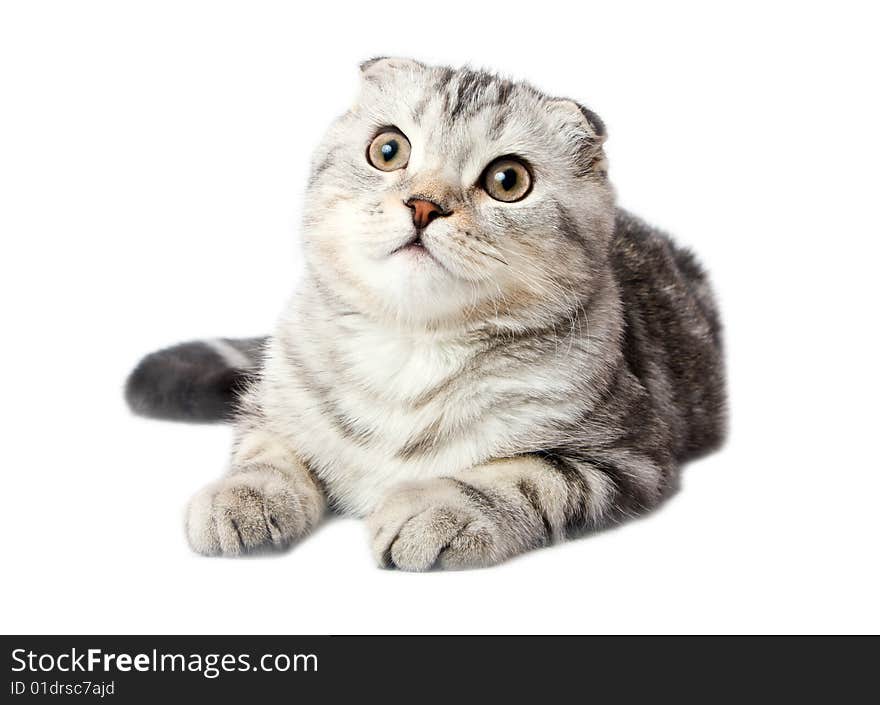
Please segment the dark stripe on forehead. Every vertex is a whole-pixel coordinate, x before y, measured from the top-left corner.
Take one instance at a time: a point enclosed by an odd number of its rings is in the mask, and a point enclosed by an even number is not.
[[[454,106],[450,112],[449,118],[453,120],[461,117],[475,114],[482,106],[482,102],[488,93],[488,89],[495,80],[494,76],[485,72],[462,70],[459,74]]]
[[[455,73],[453,69],[448,67],[444,67],[438,70],[439,74],[434,84],[434,91],[438,93],[446,90]]]
[[[507,116],[507,111],[500,107],[496,108],[495,115],[488,131],[488,137],[491,139],[498,139],[500,136],[502,131],[506,124]]]
[[[511,81],[505,80],[496,81],[497,91],[495,98],[495,104],[496,108],[493,120],[489,130],[489,137],[496,140],[500,135],[506,123],[508,112],[508,104],[513,93],[514,85]]]
[[[506,104],[510,97],[513,90],[513,83],[508,80],[497,81],[497,86],[496,105],[502,106]]]
[[[414,122],[418,125],[421,123],[421,119],[432,98],[432,94],[427,94],[422,97],[412,110],[411,115]]]

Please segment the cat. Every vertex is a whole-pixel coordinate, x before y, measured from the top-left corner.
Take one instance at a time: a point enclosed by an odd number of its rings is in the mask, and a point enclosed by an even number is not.
[[[361,64],[361,90],[355,105],[332,124],[313,158],[302,228],[306,273],[274,334],[265,339],[188,342],[146,356],[127,379],[126,396],[135,413],[164,418],[234,421],[235,437],[229,473],[194,496],[187,509],[186,533],[193,550],[205,555],[234,555],[262,547],[283,547],[307,536],[329,509],[366,518],[373,556],[380,566],[416,571],[487,566],[650,510],[676,490],[680,463],[720,446],[727,424],[720,318],[706,275],[691,253],[616,205],[604,150],[606,127],[595,113],[572,100],[547,96],[531,86],[481,71],[430,66],[410,59],[378,58]]]

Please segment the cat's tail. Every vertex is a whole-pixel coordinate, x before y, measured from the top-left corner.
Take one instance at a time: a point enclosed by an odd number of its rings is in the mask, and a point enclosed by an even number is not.
[[[125,386],[125,397],[132,411],[139,415],[161,419],[205,422],[230,420],[235,412],[238,398],[254,378],[261,364],[263,351],[267,337],[242,339],[215,339],[183,343],[154,352],[144,357],[130,374]]]

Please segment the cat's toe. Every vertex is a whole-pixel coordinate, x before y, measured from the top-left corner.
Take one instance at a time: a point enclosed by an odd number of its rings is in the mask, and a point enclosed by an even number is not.
[[[479,507],[468,501],[453,482],[443,479],[419,485],[408,486],[393,493],[368,521],[371,532],[373,553],[380,566],[410,571],[425,571],[435,567],[454,568],[478,567],[498,562],[494,554],[496,528],[491,520]]]
[[[439,554],[436,563],[437,567],[448,569],[466,569],[490,566],[500,562],[505,558],[498,552],[499,542],[496,536],[496,527],[486,522],[474,521],[463,527],[450,541]]]
[[[264,546],[284,547],[307,530],[308,512],[303,509],[303,498],[284,476],[270,470],[256,470],[231,475],[203,489],[191,501],[187,511],[186,530],[189,543],[195,551],[204,555],[235,555]]]
[[[378,508],[367,518],[367,524],[370,534],[372,551],[378,565],[386,568],[395,567],[390,553],[392,545],[397,539],[402,527],[417,514],[429,506],[422,486],[414,484],[402,487],[391,493]]]
[[[430,508],[410,519],[402,528],[390,547],[390,562],[395,568],[411,571],[424,571],[433,567],[441,554],[455,537],[466,527],[470,520],[449,508],[441,506]]]

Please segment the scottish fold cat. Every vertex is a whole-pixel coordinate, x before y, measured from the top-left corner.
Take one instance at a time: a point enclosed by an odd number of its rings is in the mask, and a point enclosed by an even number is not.
[[[147,355],[128,379],[126,395],[134,411],[155,417],[233,421],[236,434],[228,473],[196,494],[187,510],[186,535],[197,553],[230,555],[302,540],[330,509],[367,518],[371,550],[378,565],[408,570],[486,566],[652,509],[675,489],[681,463],[720,445],[725,430],[725,390],[719,315],[705,274],[692,255],[655,229],[616,207],[604,151],[605,127],[596,114],[572,100],[547,96],[531,86],[479,71],[430,66],[408,59],[379,58],[361,65],[361,92],[354,106],[332,124],[314,155],[302,232],[306,273],[274,333],[266,339],[198,341]]]

